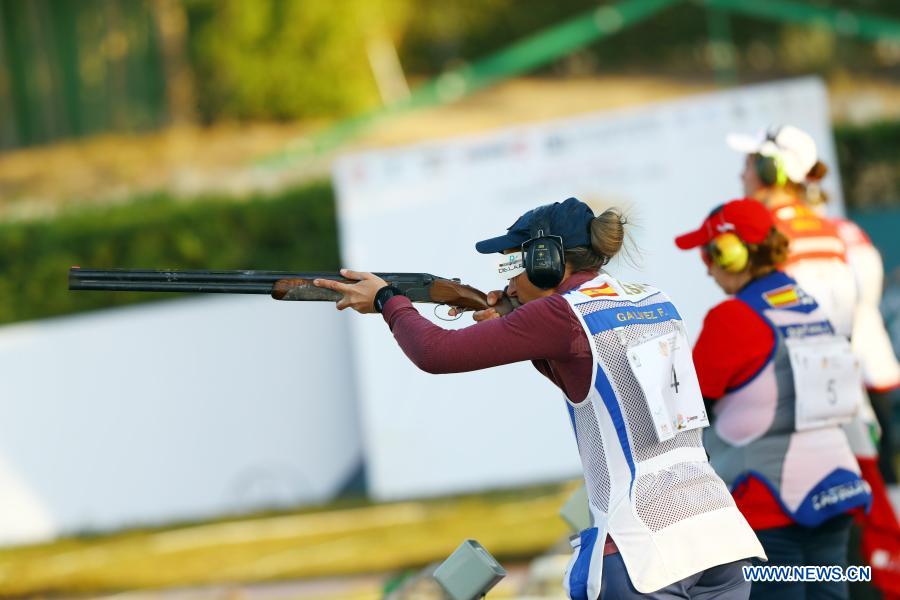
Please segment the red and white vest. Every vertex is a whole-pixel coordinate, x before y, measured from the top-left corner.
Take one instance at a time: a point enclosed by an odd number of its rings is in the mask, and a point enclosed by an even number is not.
[[[767,485],[786,513],[801,525],[812,527],[856,507],[866,506],[872,501],[869,486],[861,479],[859,467],[841,426],[833,425],[800,431],[796,429],[796,397],[793,368],[789,355],[788,339],[838,338],[826,316],[813,298],[807,294],[786,274],[776,271],[750,283],[735,296],[752,309],[771,327],[775,340],[770,358],[755,376],[717,401],[714,410],[716,418],[704,436],[713,466],[733,490],[751,475]],[[848,385],[860,390],[858,377]]]

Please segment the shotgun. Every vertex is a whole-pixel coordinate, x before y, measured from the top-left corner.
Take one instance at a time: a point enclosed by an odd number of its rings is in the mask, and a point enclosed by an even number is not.
[[[222,271],[99,269],[72,267],[69,271],[69,290],[216,293],[266,294],[277,300],[294,301],[339,301],[342,296],[338,292],[314,286],[313,279],[327,279],[348,283],[355,283],[334,272],[292,272],[249,270]],[[379,277],[396,286],[413,302],[441,304],[468,310],[483,310],[489,308],[485,294],[477,289],[461,283],[459,279],[449,279],[425,273],[374,273]],[[495,307],[502,314],[513,308],[500,305]]]

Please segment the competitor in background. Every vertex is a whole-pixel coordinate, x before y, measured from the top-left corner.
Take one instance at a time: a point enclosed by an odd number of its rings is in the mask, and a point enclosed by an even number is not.
[[[767,131],[754,137],[734,134],[728,136],[727,142],[731,148],[747,154],[741,176],[745,196],[759,200],[770,210],[780,231],[786,235],[790,243],[785,270],[802,285],[806,292],[812,295],[826,313],[839,334],[851,338],[854,317],[858,296],[854,274],[847,262],[846,245],[839,235],[837,225],[819,214],[803,202],[806,192],[804,187],[807,177],[817,164],[815,143],[806,133],[792,126],[785,126]]]
[[[824,215],[825,196],[817,183],[827,174],[827,168],[819,159],[816,145],[811,136],[796,127],[784,126],[756,136],[730,135],[727,141],[732,148],[747,154],[742,179],[745,195],[760,200],[771,210],[779,228],[791,241],[786,269],[823,307],[840,333],[850,338],[854,350],[860,356],[865,384],[878,414],[882,432],[882,475],[889,483],[897,481],[891,460],[893,455],[890,421],[890,401],[886,394],[900,386],[900,368],[879,310],[884,276],[881,256],[861,229],[848,219],[830,218]],[[871,459],[878,451],[860,449],[859,455]]]
[[[731,201],[715,209],[697,230],[676,238],[679,249],[700,248],[710,275],[730,298],[709,311],[693,353],[703,397],[714,402],[712,427],[706,431],[704,440],[713,465],[731,489],[738,506],[763,543],[771,565],[846,565],[852,510],[867,506],[872,499],[845,434],[838,424],[853,417],[862,396],[856,361],[845,337],[838,335],[815,300],[780,269],[788,255],[788,239],[777,230],[769,210],[753,199]],[[755,582],[750,598],[848,598],[847,583]]]
[[[879,467],[886,482],[892,484],[898,483],[893,462],[894,455],[891,394],[900,387],[900,365],[895,354],[879,307],[883,293],[884,267],[881,255],[864,231],[850,219],[833,217],[829,221],[836,225],[838,235],[846,247],[846,260],[854,275],[857,291],[857,300],[853,321],[851,342],[854,350],[860,357],[867,391],[881,429],[878,451]],[[828,197],[819,187],[818,182],[827,174],[827,166],[818,160],[807,176],[807,182],[800,190],[805,203],[820,215],[825,216],[825,209]]]
[[[818,186],[828,169],[819,159],[815,140],[805,132],[793,126],[783,126],[752,136],[732,134],[727,140],[730,147],[747,155],[741,176],[745,194],[763,202],[772,212],[778,227],[791,241],[786,271],[821,304],[839,332],[850,337],[853,349],[860,358],[867,395],[858,418],[844,426],[865,478],[873,489],[873,510],[864,518],[863,553],[873,567],[873,582],[884,591],[900,595],[900,525],[888,498],[884,481],[895,482],[894,451],[891,421],[891,392],[900,385],[900,367],[894,354],[879,308],[883,282],[883,266],[880,255],[859,227],[849,220],[825,217],[823,208],[826,197]]]
[[[646,285],[622,283],[601,269],[622,248],[625,221],[612,209],[595,218],[589,206],[571,197],[566,202],[539,207],[520,217],[504,235],[475,244],[478,252],[499,255],[499,272],[510,281],[505,293],[521,304],[503,317],[493,308],[475,314],[477,324],[460,330],[446,330],[425,319],[400,292],[373,274],[341,271],[356,284],[317,280],[316,285],[343,293],[338,309],[352,308],[361,313],[381,312],[403,352],[420,368],[434,374],[471,371],[527,360],[563,391],[584,470],[593,526],[572,539],[574,551],[563,582],[569,597],[582,600],[644,598],[745,599],[750,593],[741,568],[749,557],[765,558],[762,548],[722,482],[708,463],[700,431],[708,423],[692,362],[685,329],[678,311],[663,292]],[[496,305],[503,292],[491,292],[490,302]]]

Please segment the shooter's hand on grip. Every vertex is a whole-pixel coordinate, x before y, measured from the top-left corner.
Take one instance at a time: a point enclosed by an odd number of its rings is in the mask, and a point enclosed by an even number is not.
[[[488,293],[486,297],[486,301],[490,308],[474,311],[473,318],[476,322],[499,318],[509,313],[518,306],[518,302],[514,299],[506,295],[505,291],[501,290],[496,290]],[[464,309],[459,309],[454,307],[450,309],[449,316],[456,316],[464,312]]]
[[[388,284],[385,280],[371,273],[352,271],[348,269],[341,269],[340,272],[342,276],[348,279],[357,281],[357,283],[344,283],[327,279],[315,279],[313,282],[315,286],[330,289],[343,295],[336,305],[338,310],[343,310],[347,308],[351,308],[362,314],[375,313],[374,302],[376,292]]]

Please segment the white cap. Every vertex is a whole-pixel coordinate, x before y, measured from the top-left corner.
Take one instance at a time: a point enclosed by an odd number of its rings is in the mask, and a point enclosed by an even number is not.
[[[787,177],[795,183],[802,183],[806,181],[806,176],[819,159],[815,142],[809,134],[795,127],[788,125],[760,132],[755,135],[739,134],[729,134],[726,139],[727,143],[732,149],[747,154],[759,154],[763,156],[778,158]]]

